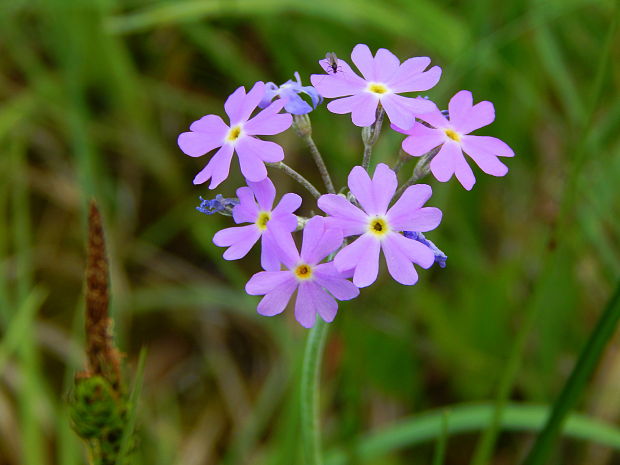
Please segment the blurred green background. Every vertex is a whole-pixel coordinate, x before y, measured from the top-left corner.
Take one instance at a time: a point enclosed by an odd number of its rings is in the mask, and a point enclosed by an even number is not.
[[[186,158],[176,146],[177,135],[205,113],[223,114],[223,99],[240,85],[250,86],[257,80],[283,82],[299,71],[305,84],[328,50],[347,60],[355,43],[391,49],[402,59],[424,55],[443,68],[442,81],[427,94],[445,109],[450,96],[463,88],[496,105],[497,121],[478,133],[500,137],[517,152],[506,178],[493,178],[475,170],[479,182],[468,194],[455,180],[445,184],[428,179],[435,191],[430,203],[444,210],[443,224],[429,235],[449,256],[447,268],[423,271],[416,287],[399,286],[384,271],[378,283],[353,301],[342,303],[337,319],[330,327],[321,386],[325,448],[344,450],[350,464],[431,464],[433,441],[393,448],[374,456],[345,452],[359,436],[396,425],[412,414],[453,404],[492,401],[521,333],[524,343],[517,355],[510,398],[518,402],[553,403],[620,274],[620,36],[610,28],[619,11],[613,0],[466,1],[434,0],[169,0],[0,0],[0,351],[0,465],[85,464],[85,449],[69,427],[65,400],[76,372],[83,368],[83,292],[87,202],[95,197],[103,210],[110,258],[115,334],[131,374],[141,347],[149,349],[138,411],[139,441],[133,464],[301,464],[298,403],[299,365],[307,332],[292,319],[292,311],[271,319],[254,313],[258,299],[244,294],[243,285],[258,268],[257,253],[237,262],[226,262],[211,241],[214,232],[231,224],[231,219],[197,213],[198,196],[215,195],[190,181],[207,160]],[[361,158],[362,142],[349,117],[330,114],[323,105],[311,114],[315,138],[339,187]],[[616,424],[620,418],[620,340],[610,345],[579,409],[584,414]],[[583,440],[566,438],[552,463],[594,465],[620,462],[620,455]],[[532,434],[506,431],[500,437],[492,464],[517,463],[526,453]],[[303,145],[291,131],[274,138],[285,147],[287,162],[319,184],[320,180]],[[449,438],[446,464],[466,464],[475,449],[479,429]],[[402,136],[384,130],[372,161],[394,162]],[[216,191],[231,196],[242,180],[233,161],[233,176]],[[280,192],[301,189],[275,172]],[[313,204],[307,197],[302,209],[309,214]]]

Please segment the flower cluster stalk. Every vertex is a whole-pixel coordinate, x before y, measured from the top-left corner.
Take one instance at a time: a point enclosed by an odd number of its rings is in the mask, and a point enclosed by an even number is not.
[[[309,333],[307,338],[302,369],[301,390],[301,417],[304,451],[307,465],[323,465],[322,457],[320,419],[320,410],[319,406],[320,396],[319,383],[323,352],[327,335],[328,324],[319,319]]]

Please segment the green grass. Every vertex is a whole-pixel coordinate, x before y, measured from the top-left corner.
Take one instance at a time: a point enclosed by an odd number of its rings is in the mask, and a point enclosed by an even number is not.
[[[223,99],[238,86],[259,80],[282,82],[298,70],[305,82],[328,50],[345,58],[357,42],[391,49],[402,58],[425,54],[444,69],[441,83],[428,94],[443,107],[456,90],[471,89],[475,99],[495,102],[497,120],[484,133],[502,138],[515,149],[508,176],[497,180],[476,171],[478,182],[470,194],[454,183],[433,182],[432,204],[444,210],[443,224],[429,235],[449,256],[447,268],[420,272],[420,282],[412,288],[396,285],[383,272],[378,285],[363,291],[360,298],[341,305],[337,320],[330,326],[320,385],[323,438],[328,463],[447,464],[520,463],[552,411],[553,453],[544,463],[603,465],[586,459],[604,448],[617,461],[620,403],[600,400],[615,386],[612,374],[620,364],[616,347],[602,345],[578,384],[565,385],[620,277],[620,141],[619,56],[616,1],[608,0],[470,1],[272,0],[201,1],[23,0],[0,3],[0,463],[34,465],[85,463],[85,450],[69,427],[65,400],[74,375],[82,366],[82,325],[87,203],[96,196],[103,213],[109,252],[116,339],[125,356],[127,380],[135,377],[141,349],[148,350],[135,417],[138,440],[134,464],[302,464],[303,449],[299,411],[300,366],[306,334],[288,314],[270,319],[255,315],[256,298],[244,295],[243,284],[258,267],[258,256],[227,263],[210,240],[214,232],[231,224],[226,217],[207,217],[195,211],[199,196],[213,195],[190,181],[205,162],[184,156],[176,146],[176,136],[204,113],[223,114]],[[361,161],[362,140],[347,116],[332,115],[323,106],[312,114],[313,135],[339,188],[351,167]],[[320,186],[320,179],[302,143],[290,132],[276,138],[285,146],[289,164]],[[384,131],[374,151],[373,163],[396,160],[400,138]],[[217,191],[230,196],[241,180],[233,162],[232,178]],[[274,172],[279,190],[298,189],[290,180]],[[555,427],[568,418],[561,436]]]

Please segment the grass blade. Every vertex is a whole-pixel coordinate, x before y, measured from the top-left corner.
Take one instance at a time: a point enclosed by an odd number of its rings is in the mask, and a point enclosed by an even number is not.
[[[534,465],[546,463],[558,438],[562,432],[565,421],[579,399],[600,359],[607,344],[614,333],[620,316],[620,282],[608,303],[594,330],[581,353],[578,361],[553,408],[552,412],[545,424],[544,428],[534,444],[530,453],[524,462],[524,465]]]

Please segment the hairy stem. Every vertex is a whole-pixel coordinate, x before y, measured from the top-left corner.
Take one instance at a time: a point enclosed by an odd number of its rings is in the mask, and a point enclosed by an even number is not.
[[[369,167],[373,147],[377,141],[382,126],[384,115],[383,107],[380,104],[377,109],[376,120],[371,126],[363,128],[362,132],[362,136],[364,144],[364,150],[362,163],[362,167],[367,171]]]
[[[404,164],[412,159],[412,157],[401,149],[400,149],[397,161],[395,163],[392,168],[392,170],[396,173],[398,173]]]
[[[412,185],[416,183],[422,178],[427,175],[430,170],[430,162],[434,156],[439,152],[439,148],[435,148],[421,157],[421,158],[417,164],[411,177],[399,188],[394,197],[395,198],[399,198],[406,189]]]
[[[304,142],[309,149],[322,178],[325,186],[329,193],[335,193],[335,189],[328,170],[322,157],[312,137],[312,127],[309,115],[305,114],[303,115],[293,115],[293,127],[296,133]]]
[[[335,193],[335,189],[331,178],[329,172],[321,155],[311,135],[306,135],[303,139],[308,147],[318,169],[323,180],[324,185],[329,193]]]
[[[318,317],[316,324],[309,332],[306,344],[302,369],[301,390],[301,410],[302,436],[307,465],[323,465],[321,445],[319,398],[319,383],[322,358],[327,332],[328,324]]]
[[[311,195],[318,199],[322,194],[304,177],[299,173],[289,166],[282,162],[276,163],[267,163],[267,165],[281,170],[295,180],[310,192]]]

